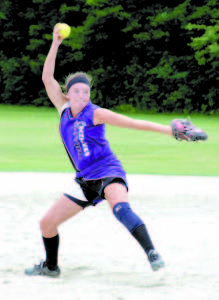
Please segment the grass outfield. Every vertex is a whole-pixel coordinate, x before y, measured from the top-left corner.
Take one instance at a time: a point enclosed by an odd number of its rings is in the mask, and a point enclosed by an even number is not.
[[[165,135],[157,133],[139,131],[109,126],[107,126],[107,136],[115,153],[122,162],[127,172],[131,174],[155,174],[178,175],[198,175],[219,176],[219,116],[209,116],[195,115],[190,117],[195,125],[202,128],[208,133],[209,137],[208,142],[194,143],[179,142]],[[35,171],[58,172],[69,172],[73,171],[66,154],[60,138],[58,129],[59,117],[55,109],[49,108],[20,107],[14,106],[6,106],[0,105],[0,137],[1,141],[0,154],[0,171]],[[143,119],[168,125],[170,120],[177,117],[183,117],[182,115],[164,114],[128,114],[134,118]]]

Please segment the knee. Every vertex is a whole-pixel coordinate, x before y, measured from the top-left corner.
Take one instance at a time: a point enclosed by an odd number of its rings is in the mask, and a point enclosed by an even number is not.
[[[118,203],[114,206],[113,211],[114,216],[128,229],[130,233],[133,233],[135,229],[144,223],[139,217],[139,216],[134,213],[131,208],[128,202],[121,202],[119,203]]]
[[[40,220],[40,228],[41,232],[46,232],[50,230],[51,228],[55,227],[55,226],[52,221],[49,217],[46,216],[44,217]]]

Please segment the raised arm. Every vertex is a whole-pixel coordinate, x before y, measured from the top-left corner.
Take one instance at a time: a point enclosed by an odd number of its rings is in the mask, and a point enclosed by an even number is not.
[[[44,65],[42,77],[43,82],[45,86],[48,96],[54,105],[57,109],[59,111],[62,106],[68,101],[64,94],[63,94],[60,86],[58,82],[54,79],[55,63],[57,53],[59,45],[62,43],[63,38],[58,34],[58,30],[57,26],[58,24],[54,27],[53,36],[53,41],[49,52],[45,62]]]
[[[100,108],[99,108],[94,111],[94,124],[96,125],[105,123],[106,124],[133,129],[150,131],[159,132],[165,134],[172,135],[172,130],[170,126],[163,125],[156,123],[143,120],[136,120],[111,111],[106,109]]]

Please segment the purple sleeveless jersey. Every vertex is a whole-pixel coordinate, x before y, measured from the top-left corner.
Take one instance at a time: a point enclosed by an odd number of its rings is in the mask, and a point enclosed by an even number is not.
[[[86,180],[93,180],[105,177],[120,177],[124,179],[127,184],[126,174],[120,162],[110,148],[109,143],[105,137],[105,125],[103,124],[95,126],[93,123],[93,114],[95,109],[100,107],[89,102],[83,110],[73,119],[69,106],[62,113],[60,123],[60,134],[64,145],[72,164],[76,171],[76,178],[82,177]]]

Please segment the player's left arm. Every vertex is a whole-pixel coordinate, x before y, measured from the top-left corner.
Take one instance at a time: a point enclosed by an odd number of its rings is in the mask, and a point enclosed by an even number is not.
[[[171,126],[168,126],[148,121],[142,120],[137,120],[111,111],[107,109],[99,108],[97,108],[94,112],[94,120],[93,118],[94,125],[104,124],[108,124],[121,127],[140,130],[159,132],[165,134],[172,135],[172,131]]]

